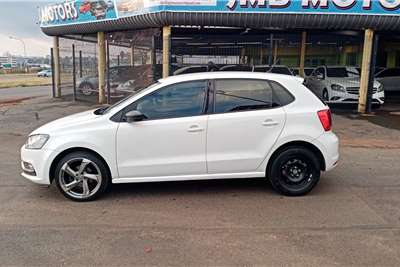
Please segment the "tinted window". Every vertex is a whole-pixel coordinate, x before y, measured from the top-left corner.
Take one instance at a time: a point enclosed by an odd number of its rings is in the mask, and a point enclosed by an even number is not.
[[[252,67],[246,66],[236,65],[232,65],[234,66],[225,66],[220,69],[220,71],[252,71]]]
[[[283,67],[274,67],[268,72],[279,74],[292,75],[291,71],[287,68]]]
[[[189,68],[180,73],[181,74],[197,73],[198,72],[205,72],[207,71],[207,67],[192,67],[190,68]]]
[[[271,69],[270,68],[269,66],[255,66],[254,68],[254,72],[266,72]]]
[[[315,69],[312,75],[315,76],[319,75],[317,74],[322,74],[323,76],[324,77],[325,77],[325,73],[324,68],[320,67],[320,68]]]
[[[228,80],[217,80],[215,84],[216,94],[215,112],[220,113],[240,111],[263,109],[279,106],[278,104],[273,102],[273,95],[271,86],[268,82],[259,80],[244,80],[234,79]]]
[[[276,82],[271,81],[270,83],[272,87],[273,91],[273,97],[277,103],[278,102],[281,105],[279,106],[284,106],[294,101],[294,97],[280,84]]]
[[[330,77],[349,77],[348,72],[349,71],[345,68],[327,68],[327,76]]]
[[[387,77],[391,77],[400,76],[400,69],[387,69],[381,72],[377,75],[375,76],[379,78]]]
[[[311,75],[311,74],[313,70],[314,69],[304,69],[305,75],[307,76]]]
[[[173,85],[163,88],[143,97],[130,106],[125,112],[133,110],[138,110],[150,120],[161,119],[184,117],[202,115],[205,101],[205,97],[207,89],[207,81],[196,81],[194,82],[186,82]]]

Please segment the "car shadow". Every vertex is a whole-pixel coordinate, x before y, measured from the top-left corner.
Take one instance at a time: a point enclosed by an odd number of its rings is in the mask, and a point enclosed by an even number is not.
[[[221,194],[250,193],[261,193],[276,194],[269,183],[263,178],[250,178],[248,179],[234,179],[212,180],[181,181],[156,182],[140,183],[114,184],[111,186],[110,191],[107,195],[112,198],[115,197],[119,197],[130,196],[135,194],[156,196],[154,195],[178,195],[183,194],[187,195],[208,194]]]

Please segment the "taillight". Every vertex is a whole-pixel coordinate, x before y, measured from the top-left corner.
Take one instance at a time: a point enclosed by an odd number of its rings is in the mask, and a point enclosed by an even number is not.
[[[325,109],[327,110],[322,110],[317,113],[321,123],[325,131],[330,131],[332,127],[332,120],[331,113],[330,109]]]

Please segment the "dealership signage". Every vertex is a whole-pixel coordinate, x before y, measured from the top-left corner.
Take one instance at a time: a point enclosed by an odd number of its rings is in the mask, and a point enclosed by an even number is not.
[[[299,14],[306,13],[345,14],[362,15],[366,14],[373,15],[400,15],[400,0],[67,0],[56,4],[49,5],[40,9],[40,20],[42,26],[49,26],[76,23],[83,23],[117,19],[121,17],[127,17],[142,14],[166,11],[209,12],[254,12],[277,13],[292,13]]]
[[[39,16],[40,22],[42,26],[62,24],[77,23],[96,21],[110,19],[116,19],[117,17],[115,7],[115,0],[101,0],[97,1],[89,0],[69,0],[57,3],[46,6],[39,9]]]
[[[373,7],[373,5],[380,5],[376,7],[378,8],[380,7],[384,10],[390,11],[394,11],[400,8],[400,0],[364,0],[360,1],[354,0],[294,0],[296,1],[288,0],[228,0],[228,1],[226,6],[231,10],[246,8],[260,8],[267,9],[265,8],[276,9],[276,8],[283,9],[288,9],[292,6],[296,9],[308,9],[316,10],[323,9],[329,9],[329,8],[341,10],[349,10],[354,9],[355,12],[362,12],[362,10],[371,10]],[[356,8],[360,8],[360,10],[356,10]]]

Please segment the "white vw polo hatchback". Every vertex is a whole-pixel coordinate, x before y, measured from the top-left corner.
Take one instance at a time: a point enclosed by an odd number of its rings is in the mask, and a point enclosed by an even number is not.
[[[331,129],[331,116],[329,108],[295,77],[277,74],[242,72],[211,72],[176,76],[164,79],[112,106],[89,111],[66,117],[47,124],[31,133],[21,151],[22,175],[35,183],[49,185],[54,182],[65,197],[78,201],[92,200],[104,193],[111,183],[122,183],[267,177],[275,190],[283,194],[293,196],[303,195],[312,190],[319,180],[321,171],[327,171],[335,167],[338,161],[338,139]]]

